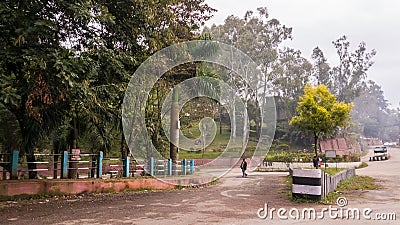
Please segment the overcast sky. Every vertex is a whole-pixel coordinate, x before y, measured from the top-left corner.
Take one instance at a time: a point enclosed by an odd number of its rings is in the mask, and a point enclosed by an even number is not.
[[[269,12],[270,18],[276,18],[283,24],[293,28],[293,40],[285,43],[285,45],[301,50],[303,56],[310,59],[313,48],[320,46],[331,66],[337,65],[337,54],[331,42],[344,35],[348,36],[353,51],[361,41],[366,42],[368,50],[375,49],[377,53],[373,60],[375,63],[368,72],[368,78],[379,84],[382,88],[386,98],[394,109],[399,107],[400,95],[400,0],[394,0],[205,0],[209,5],[218,10],[207,24],[222,24],[226,17],[233,14],[242,18],[247,10],[255,11],[257,7],[266,6]]]

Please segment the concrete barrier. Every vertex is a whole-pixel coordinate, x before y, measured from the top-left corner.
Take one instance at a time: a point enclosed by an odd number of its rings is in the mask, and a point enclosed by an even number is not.
[[[323,171],[316,169],[305,170],[301,169],[293,169],[291,173],[292,173],[293,184],[292,185],[292,196],[295,198],[305,198],[315,200],[319,200],[321,199],[322,191],[321,182],[323,175]]]
[[[352,178],[355,174],[355,168],[342,171],[334,176],[331,176],[323,171],[319,169],[294,169],[290,171],[293,180],[292,189],[292,196],[295,198],[302,198],[314,200],[321,200],[325,198],[330,192],[335,190],[340,182],[345,179]]]
[[[322,181],[322,193],[321,199],[324,199],[329,193],[330,192],[335,190],[341,181],[352,177],[355,176],[355,169],[347,169],[349,170],[342,171],[337,174],[333,176],[328,175],[330,174],[324,173],[323,172],[324,175]]]

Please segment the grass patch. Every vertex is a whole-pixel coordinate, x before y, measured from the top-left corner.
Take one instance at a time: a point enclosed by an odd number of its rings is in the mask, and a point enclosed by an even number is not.
[[[177,190],[182,190],[186,189],[186,186],[182,185],[177,185],[173,188]]]
[[[366,162],[362,162],[360,165],[355,167],[355,169],[359,169],[363,168],[368,167],[368,164]]]
[[[369,151],[368,150],[364,150],[363,152],[362,150],[360,157],[365,157],[368,153]]]
[[[194,152],[182,150],[179,153],[179,158],[184,159],[198,159],[202,158],[207,159],[213,159],[218,157],[221,153],[222,152],[214,151],[209,151],[207,148],[203,156],[202,151],[196,152]]]
[[[218,178],[213,178],[211,182],[210,181],[209,185],[214,185],[218,184]]]
[[[326,168],[321,167],[320,169],[324,171],[326,173],[332,176],[337,174],[342,171],[347,170],[346,168],[336,168],[332,167]]]
[[[339,191],[358,190],[375,190],[380,188],[381,186],[375,183],[375,181],[372,177],[364,176],[357,176],[357,175],[353,177],[342,181],[338,186],[337,190]]]
[[[284,188],[279,190],[278,193],[280,195],[286,195],[290,200],[292,197],[292,182],[293,180],[291,176],[289,175],[283,178],[284,183],[285,181],[285,186]]]
[[[366,176],[357,176],[341,181],[338,186],[336,190],[337,191],[330,192],[327,197],[323,200],[322,199],[321,203],[326,204],[334,204],[337,198],[341,196],[346,196],[346,192],[347,193],[351,191],[374,190],[379,189],[381,186],[377,184],[373,178]]]
[[[36,200],[47,199],[52,197],[55,195],[47,194],[38,194],[34,195],[24,194],[20,194],[22,195],[8,196],[0,196],[0,202],[7,201],[17,201],[32,200]]]
[[[197,145],[195,148],[188,151],[183,149],[179,151],[179,159],[214,159],[221,155],[226,149],[228,143],[230,139],[230,130],[229,126],[224,124],[222,127],[222,134],[219,133],[219,124],[220,123],[216,122],[217,128],[217,132],[212,143],[206,148],[204,154],[203,153],[202,144]],[[199,139],[199,137],[201,141],[200,135],[200,131],[197,124],[193,125],[193,126],[182,129],[182,131],[188,138],[195,139]],[[252,156],[257,145],[259,141],[251,137],[248,142],[246,147],[245,156],[248,157]],[[230,146],[230,151],[234,152],[233,154],[241,153],[241,139],[237,138],[235,146]]]
[[[203,184],[192,184],[185,186],[187,185],[175,185],[174,190],[178,190],[193,189],[206,187],[216,185],[218,184],[218,178],[213,178],[210,182]]]

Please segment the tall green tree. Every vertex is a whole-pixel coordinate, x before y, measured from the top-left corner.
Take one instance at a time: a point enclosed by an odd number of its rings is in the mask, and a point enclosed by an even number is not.
[[[204,32],[208,32],[212,35],[214,39],[236,47],[248,55],[254,60],[261,70],[260,77],[254,79],[259,83],[255,85],[251,84],[251,88],[260,87],[260,90],[247,90],[254,92],[248,95],[253,99],[247,99],[255,102],[263,108],[266,105],[267,97],[271,92],[273,80],[276,78],[273,67],[278,61],[279,54],[278,47],[284,40],[291,39],[291,35],[292,29],[282,24],[276,18],[270,18],[267,7],[259,7],[255,12],[251,11],[247,11],[243,18],[231,15],[225,19],[224,24],[220,25],[214,25],[204,30]],[[236,82],[228,76],[232,76],[232,72],[225,74],[221,74],[222,78],[227,78],[231,86],[237,90],[246,85],[241,82]],[[264,123],[264,117],[259,117],[257,128],[259,132]],[[233,135],[236,131],[236,126],[231,128]],[[230,119],[235,120],[234,116]],[[233,111],[231,115],[235,114]]]
[[[332,82],[330,71],[330,66],[327,61],[326,57],[324,55],[323,51],[318,47],[317,47],[313,49],[312,56],[311,56],[314,62],[313,67],[313,77],[315,78],[316,82],[315,82],[317,85],[324,84],[329,88],[331,88]]]
[[[315,87],[307,85],[304,90],[304,95],[300,97],[297,109],[296,108],[298,115],[291,118],[290,124],[298,129],[306,135],[312,134],[314,137],[314,147],[315,155],[318,156],[318,140],[324,136],[329,136],[335,133],[339,129],[348,127],[351,118],[350,113],[353,105],[342,102],[338,102],[335,95],[330,93],[325,85],[319,85]]]
[[[158,0],[140,1],[132,1],[124,0],[116,2],[101,0],[13,1],[6,0],[0,3],[0,24],[2,31],[0,38],[0,53],[3,57],[0,63],[0,82],[2,86],[0,93],[0,103],[14,115],[20,128],[22,153],[26,153],[31,178],[36,176],[34,150],[37,141],[67,121],[71,132],[70,147],[79,147],[77,127],[90,131],[95,130],[105,142],[109,135],[109,124],[100,121],[120,121],[120,111],[125,87],[136,67],[150,55],[159,49],[175,42],[190,39],[196,35],[196,30],[210,17],[213,10],[202,0],[189,1],[177,0],[162,1]]]
[[[348,103],[353,101],[357,97],[361,94],[360,93],[364,87],[364,83],[367,76],[367,72],[373,64],[372,58],[375,56],[376,52],[375,50],[367,51],[366,44],[365,42],[361,42],[353,53],[350,50],[350,43],[345,35],[336,40],[332,42],[337,52],[339,59],[339,65],[332,68],[331,72],[332,82],[332,92],[337,95],[339,101],[343,101]]]
[[[352,111],[352,117],[355,124],[354,130],[360,133],[367,137],[379,138],[386,141],[395,141],[398,137],[398,132],[400,124],[398,118],[398,114],[397,110],[393,110],[389,108],[388,102],[385,98],[384,93],[382,89],[378,84],[370,80],[366,82],[366,88],[362,91],[360,96],[354,100],[354,107]]]
[[[0,38],[0,53],[3,57],[0,63],[0,82],[5,86],[0,97],[0,101],[15,117],[20,128],[21,140],[20,151],[26,154],[30,178],[34,178],[36,174],[36,167],[34,154],[34,148],[40,138],[49,133],[52,129],[63,121],[67,98],[67,90],[73,86],[74,80],[78,75],[69,73],[67,65],[60,62],[72,61],[70,51],[64,46],[80,46],[75,43],[85,44],[84,40],[92,32],[89,23],[93,22],[91,15],[91,2],[83,0],[78,1],[1,1],[0,6],[0,24],[2,31]]]
[[[281,128],[281,134],[283,139],[288,140],[292,145],[295,140],[300,140],[300,133],[295,131],[289,125],[290,120],[295,113],[298,98],[302,95],[304,87],[310,80],[312,70],[312,66],[308,61],[308,60],[301,56],[301,51],[286,47],[280,51],[278,63],[275,64],[274,68],[275,78],[272,83],[275,96],[280,97],[278,98],[277,111],[279,112],[277,124],[278,128]]]
[[[274,71],[276,77],[273,82],[273,88],[275,95],[281,97],[284,104],[287,118],[290,118],[295,112],[295,104],[302,93],[305,86],[309,81],[311,74],[312,69],[312,65],[306,59],[301,56],[301,51],[289,48],[285,48],[280,51],[279,63],[276,64]]]
[[[190,40],[197,38],[199,34],[199,29],[215,10],[208,6],[204,0],[197,0],[191,1],[177,0],[159,1],[161,0],[138,1],[126,0],[115,2],[100,0],[101,5],[106,9],[111,18],[110,20],[105,20],[101,23],[100,42],[95,45],[95,49],[99,49],[106,54],[99,54],[96,58],[102,61],[99,72],[103,77],[102,82],[107,84],[114,83],[118,84],[117,92],[119,97],[115,100],[116,105],[114,114],[118,117],[117,121],[121,121],[121,108],[124,96],[124,90],[131,76],[139,65],[143,61],[152,54],[162,48],[178,42]],[[182,80],[181,72],[178,69],[168,75],[163,77],[150,94],[146,107],[146,114],[148,131],[155,147],[160,150],[165,144],[166,139],[162,137],[164,134],[161,128],[161,118],[159,114],[161,107],[161,102],[168,92],[170,87]],[[124,157],[128,155],[127,149],[122,131],[122,126],[119,122],[119,126],[121,137],[120,148],[121,156]]]

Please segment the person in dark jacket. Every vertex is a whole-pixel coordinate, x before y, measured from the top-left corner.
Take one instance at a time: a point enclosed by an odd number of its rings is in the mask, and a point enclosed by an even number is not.
[[[319,166],[319,160],[315,155],[312,160],[313,162],[313,168],[314,166],[317,170]]]
[[[243,158],[243,160],[240,166],[240,167],[242,171],[242,177],[247,177],[247,173],[245,172],[247,168],[247,163],[245,158]]]

